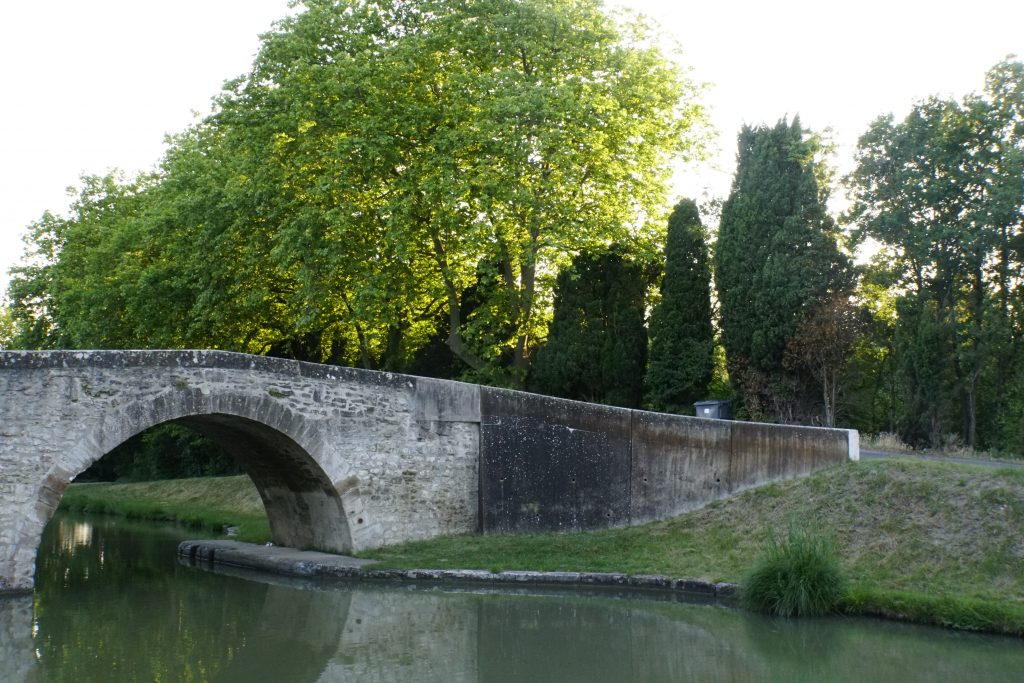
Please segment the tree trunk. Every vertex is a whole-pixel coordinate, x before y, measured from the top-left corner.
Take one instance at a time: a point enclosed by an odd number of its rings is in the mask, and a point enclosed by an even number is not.
[[[461,360],[475,370],[480,370],[487,366],[485,361],[467,348],[461,335],[461,315],[459,295],[454,283],[450,277],[445,249],[438,235],[433,232],[432,237],[435,256],[443,280],[448,302],[449,318],[449,335],[447,343],[452,352]]]

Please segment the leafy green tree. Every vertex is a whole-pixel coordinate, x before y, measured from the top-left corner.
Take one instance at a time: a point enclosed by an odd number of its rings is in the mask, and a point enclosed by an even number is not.
[[[0,350],[11,348],[16,329],[14,321],[9,308],[5,305],[0,304]]]
[[[843,423],[869,434],[894,433],[898,431],[897,419],[902,413],[902,398],[895,363],[895,334],[897,319],[897,295],[893,289],[888,264],[876,261],[862,267],[857,297],[863,313],[860,329],[861,334],[857,337],[843,374],[848,394],[836,409],[843,415]]]
[[[650,359],[646,377],[647,402],[653,409],[679,413],[693,413],[693,402],[705,397],[714,371],[714,335],[710,293],[711,273],[706,234],[696,204],[691,200],[682,200],[675,208],[669,219],[665,253],[665,272],[661,285],[661,299],[651,315],[650,332]]]
[[[196,477],[236,475],[243,472],[238,463],[215,442],[185,427],[172,423],[164,423],[134,436],[97,461],[76,479],[82,481],[142,481]]]
[[[896,338],[906,340],[899,348],[906,412],[902,421],[904,439],[939,446],[952,431],[968,446],[983,445],[989,438],[978,426],[992,434],[1017,366],[1021,361],[1022,229],[1024,218],[1024,63],[1008,61],[998,64],[987,74],[985,91],[957,101],[933,98],[917,104],[905,119],[897,123],[892,116],[878,118],[859,142],[856,167],[848,180],[854,199],[851,215],[860,235],[880,242],[891,269],[895,286],[902,290]]]
[[[620,249],[577,256],[569,267],[559,273],[555,291],[554,316],[550,325],[547,342],[540,350],[530,377],[532,389],[541,393],[574,399],[627,407],[639,407],[643,392],[643,376],[647,352],[647,334],[645,324],[645,308],[648,277],[640,264],[626,259]]]
[[[542,276],[566,263],[570,254],[614,241],[656,242],[656,228],[637,219],[658,214],[671,158],[698,150],[701,113],[692,84],[644,37],[614,23],[595,2],[487,0],[483,2],[428,0],[414,4],[390,0],[376,3],[312,1],[267,37],[250,74],[227,88],[211,126],[233,146],[228,159],[250,157],[252,167],[275,178],[267,184],[251,174],[252,192],[276,197],[273,258],[300,283],[296,304],[314,327],[343,317],[360,324],[404,328],[431,324],[439,301],[448,315],[448,345],[462,361],[479,372],[507,357],[521,374],[528,364],[532,340],[542,335],[544,320],[537,303],[550,298],[551,282]],[[477,326],[509,331],[483,349],[470,343],[461,300],[475,284],[479,262],[495,263],[496,283],[485,306],[477,308]]]
[[[748,411],[756,417],[772,416],[782,422],[813,419],[808,397],[818,394],[812,378],[784,366],[785,349],[810,313],[831,297],[850,288],[852,280],[849,260],[837,249],[838,229],[825,210],[828,188],[819,184],[822,168],[815,158],[821,147],[820,140],[803,129],[796,118],[791,124],[784,120],[772,127],[743,128],[740,134],[737,170],[729,197],[723,206],[714,260],[716,284],[720,303],[722,335],[732,381],[736,384]]]
[[[82,176],[80,189],[69,189],[72,199],[68,216],[58,216],[48,212],[29,227],[28,250],[22,264],[14,268],[8,294],[16,330],[13,343],[17,348],[113,348],[133,345],[137,338],[131,313],[138,275],[147,260],[142,241],[135,239],[133,222],[144,206],[151,179],[145,175],[131,182],[109,173],[105,176]]]
[[[852,303],[848,292],[837,292],[832,297],[821,302],[805,317],[786,346],[783,362],[786,369],[808,372],[821,388],[822,426],[834,428],[840,391],[846,363],[859,336],[862,325],[861,311]]]
[[[642,23],[620,24],[605,14],[598,0],[382,0],[309,0],[267,34],[250,72],[226,84],[212,115],[174,139],[156,177],[99,189],[84,188],[81,201],[99,210],[46,218],[34,228],[38,262],[22,271],[12,287],[12,309],[23,345],[205,346],[401,370],[433,336],[443,313],[449,350],[481,380],[520,381],[546,325],[554,273],[576,253],[616,241],[650,252],[660,239],[657,225],[672,160],[701,152],[704,119],[696,88],[648,37]],[[464,300],[485,291],[485,300],[469,307]]]

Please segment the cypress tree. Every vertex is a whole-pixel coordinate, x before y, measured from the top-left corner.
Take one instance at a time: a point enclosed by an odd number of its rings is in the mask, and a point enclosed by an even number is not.
[[[696,204],[691,200],[683,200],[675,208],[669,219],[665,251],[665,273],[661,285],[661,301],[652,314],[650,328],[650,360],[646,378],[648,405],[655,410],[693,414],[692,403],[706,396],[714,368],[714,335],[712,323],[710,288],[711,274],[706,236]]]
[[[647,283],[642,266],[625,258],[620,250],[578,255],[569,268],[562,270],[557,277],[553,318],[549,326],[548,340],[540,350],[531,372],[530,388],[540,393],[625,407],[639,407],[643,391],[643,374],[647,352],[647,334],[644,322]]]
[[[756,417],[774,415],[780,422],[802,417],[800,405],[816,392],[811,379],[783,366],[785,348],[806,316],[834,293],[849,287],[851,270],[848,259],[838,251],[836,227],[824,208],[825,194],[818,185],[814,156],[819,147],[815,138],[804,131],[797,118],[790,124],[784,119],[773,127],[743,128],[739,136],[738,164],[730,195],[724,204],[715,254],[715,277],[720,304],[722,334],[731,380],[739,390],[749,412]]]

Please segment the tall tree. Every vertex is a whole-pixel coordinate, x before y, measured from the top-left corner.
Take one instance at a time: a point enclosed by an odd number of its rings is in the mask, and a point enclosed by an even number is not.
[[[996,412],[1007,391],[1006,383],[1020,361],[1024,185],[1024,63],[1007,61],[989,71],[984,92],[961,101],[933,98],[917,104],[905,119],[897,123],[891,115],[877,119],[859,142],[855,169],[848,180],[854,199],[851,215],[861,237],[870,237],[881,244],[902,297],[898,309],[897,340],[906,410],[902,424],[905,439],[938,446],[950,431],[957,433],[968,446],[979,444],[979,423],[995,429],[995,420],[982,414],[978,406],[987,401]],[[979,390],[988,385],[987,396]]]
[[[639,407],[643,391],[643,375],[647,352],[647,336],[645,321],[647,278],[640,264],[626,259],[620,249],[592,254],[582,254],[573,260],[572,265],[559,273],[555,290],[554,316],[550,325],[547,342],[540,350],[531,374],[531,388],[538,392],[574,399],[627,407]]]
[[[846,363],[858,338],[862,322],[860,312],[850,299],[849,292],[840,291],[811,310],[797,329],[787,345],[784,355],[784,367],[790,370],[806,371],[821,387],[822,426],[834,428],[841,380]]]
[[[848,290],[852,279],[849,260],[837,249],[838,228],[825,210],[828,188],[818,184],[822,171],[814,156],[821,150],[820,140],[803,129],[796,118],[790,124],[784,119],[773,127],[744,127],[739,136],[738,166],[730,194],[723,207],[715,258],[715,276],[721,311],[722,337],[732,381],[737,385],[748,411],[755,416],[772,416],[779,421],[808,420],[807,397],[817,394],[812,378],[784,367],[784,351],[810,312],[837,293]]]
[[[555,271],[579,251],[618,241],[649,252],[660,240],[657,224],[672,160],[702,150],[704,118],[695,87],[649,37],[641,23],[619,24],[594,0],[308,0],[267,34],[250,72],[226,84],[212,115],[173,140],[155,183],[137,204],[118,211],[118,230],[98,230],[105,238],[63,251],[63,241],[51,250],[48,228],[40,225],[39,250],[49,255],[14,284],[14,315],[52,330],[77,329],[85,299],[53,298],[49,284],[75,250],[94,254],[78,263],[111,259],[118,276],[116,292],[100,279],[92,310],[104,310],[97,298],[111,294],[110,310],[124,311],[133,327],[104,337],[103,345],[197,345],[400,369],[436,334],[443,313],[449,349],[485,382],[510,364],[521,379],[546,325]],[[90,336],[76,336],[64,344],[90,344],[103,327],[89,324]],[[74,214],[64,232],[83,233]],[[119,254],[143,255],[124,268]],[[486,300],[467,307],[482,291]]]
[[[60,216],[47,212],[29,227],[28,249],[22,264],[13,269],[8,295],[16,330],[12,344],[19,348],[113,348],[134,345],[136,322],[130,314],[131,303],[137,295],[137,277],[148,261],[144,242],[135,238],[133,225],[145,206],[152,178],[144,177],[128,181],[114,174],[103,176],[82,176],[80,188],[68,189],[72,199],[68,215]]]
[[[646,377],[647,402],[653,409],[679,413],[692,413],[694,401],[706,397],[714,368],[714,335],[710,294],[711,272],[706,235],[696,203],[687,199],[678,203],[669,219],[665,251],[665,271],[660,290],[661,299],[651,315],[650,330],[651,339],[649,364]]]
[[[441,302],[448,316],[448,346],[468,366],[483,371],[508,351],[520,373],[527,367],[532,340],[544,330],[537,302],[549,299],[551,282],[542,276],[567,263],[571,254],[614,241],[656,242],[656,230],[639,217],[658,215],[671,158],[697,149],[702,112],[693,88],[650,42],[611,21],[596,1],[540,0],[426,0],[418,3],[309,0],[300,14],[284,21],[266,40],[250,74],[229,87],[213,125],[259,168],[270,163],[281,182],[257,184],[253,191],[278,195],[275,258],[302,284],[299,305],[314,319],[327,317],[342,290],[348,298],[339,308],[355,321],[385,321],[396,327],[434,318],[435,302]],[[476,316],[491,315],[490,326],[509,330],[508,336],[483,349],[469,341],[460,299],[476,284],[479,262],[494,263],[498,284]]]

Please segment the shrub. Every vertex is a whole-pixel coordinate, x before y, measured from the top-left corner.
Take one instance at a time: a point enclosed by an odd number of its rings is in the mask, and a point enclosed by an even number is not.
[[[754,611],[785,617],[822,615],[834,611],[845,594],[845,581],[831,536],[802,529],[790,523],[787,538],[781,541],[770,530],[761,555],[743,582],[741,597],[745,606]]]

